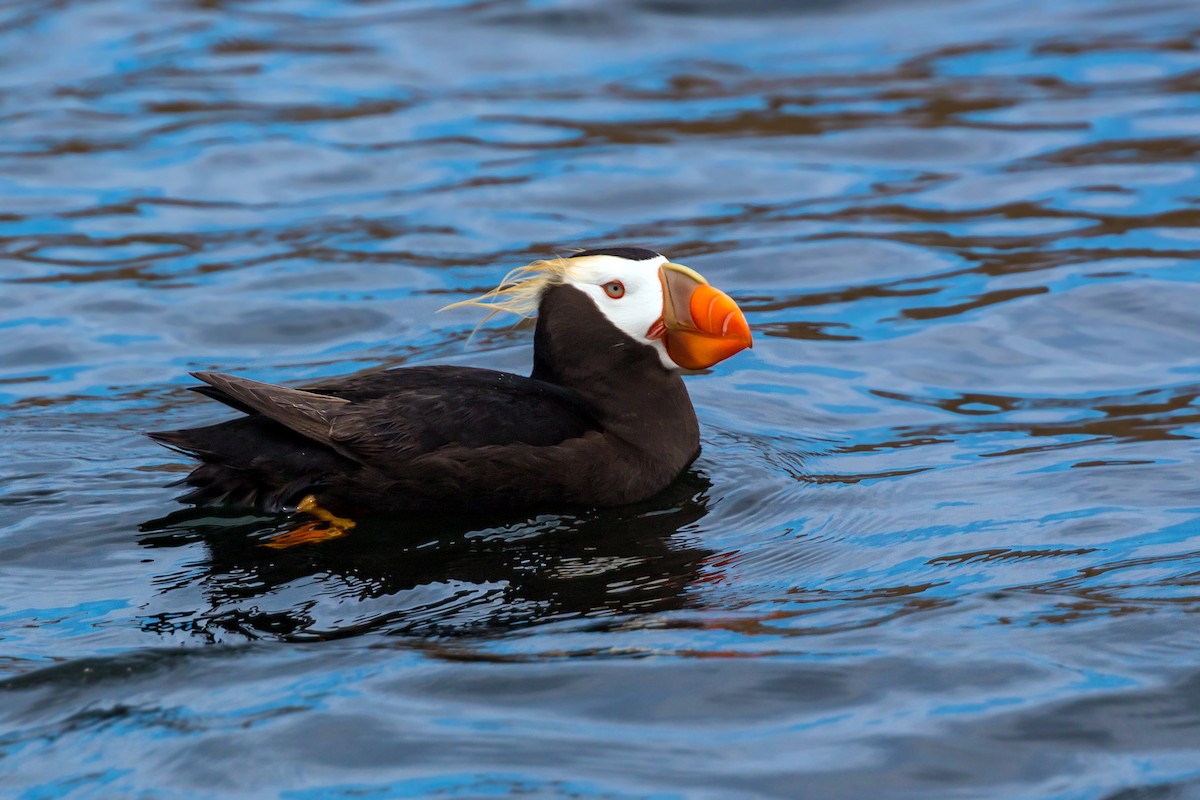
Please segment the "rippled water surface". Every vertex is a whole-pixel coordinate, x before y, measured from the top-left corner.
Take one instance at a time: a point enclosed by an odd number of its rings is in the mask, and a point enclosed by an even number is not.
[[[1200,209],[1200,14],[1192,0],[971,0],[916,2],[645,0],[442,2],[7,0],[0,7],[0,790],[17,798],[254,797],[1135,798],[1200,797]],[[167,486],[185,465],[139,432],[222,418],[217,405],[185,391],[188,370],[215,368],[273,381],[299,381],[395,365],[446,361],[527,370],[529,330],[490,325],[468,342],[476,315],[435,309],[493,285],[508,267],[573,247],[621,243],[656,247],[725,287],[748,311],[757,347],[688,382],[703,425],[704,455],[666,494],[634,508],[496,522],[420,521],[365,525],[344,539],[279,552],[260,545],[289,520],[184,509]]]

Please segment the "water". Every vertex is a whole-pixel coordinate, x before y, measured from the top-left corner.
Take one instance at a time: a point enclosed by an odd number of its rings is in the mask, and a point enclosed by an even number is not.
[[[1200,481],[1200,178],[1200,19],[1191,0],[723,3],[712,0],[550,0],[546,2],[4,2],[0,13],[0,793],[17,798],[335,797],[836,798],[1200,798]],[[217,405],[184,391],[190,369],[220,369],[267,380],[300,381],[393,365],[451,361],[526,371],[529,331],[491,325],[467,343],[476,315],[435,309],[491,286],[507,268],[572,246],[650,245],[701,271],[741,302],[757,334],[756,348],[688,382],[704,427],[704,455],[676,487],[639,507],[560,517],[364,526],[345,539],[279,553],[259,545],[288,520],[182,509],[166,486],[186,465],[139,433],[222,418]]]

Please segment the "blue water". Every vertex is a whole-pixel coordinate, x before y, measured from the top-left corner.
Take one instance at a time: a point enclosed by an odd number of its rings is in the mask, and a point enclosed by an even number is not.
[[[920,2],[650,0],[133,2],[53,3],[11,0],[0,6],[0,789],[9,798],[357,797],[812,798],[1200,798],[1200,485],[1200,12],[1185,0],[932,0]],[[216,369],[283,383],[416,363],[463,363],[527,372],[530,332],[436,310],[494,285],[507,269],[572,247],[647,245],[699,270],[741,303],[756,334],[756,348],[687,381],[704,428],[701,460],[666,494],[635,507],[476,525],[416,520],[358,528],[346,538],[280,552],[260,545],[294,520],[180,507],[168,486],[188,465],[140,433],[224,418],[216,404],[185,391],[189,370]]]

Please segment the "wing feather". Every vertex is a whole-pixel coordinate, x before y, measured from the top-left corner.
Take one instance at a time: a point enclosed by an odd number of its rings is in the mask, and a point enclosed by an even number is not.
[[[440,480],[458,482],[479,453],[486,464],[507,446],[527,454],[587,436],[601,427],[591,406],[574,391],[519,375],[467,367],[439,366],[406,367],[327,381],[299,390],[216,372],[192,373],[202,384],[197,391],[248,415],[203,427],[149,434],[157,441],[203,461],[185,480],[193,489],[186,502],[225,503],[272,509],[294,503],[306,492],[330,493],[334,484],[353,495],[360,483],[386,479],[419,485]]]
[[[236,402],[249,408],[299,434],[336,450],[343,455],[354,458],[353,454],[344,452],[332,435],[335,420],[352,402],[346,399],[293,388],[284,387],[217,372],[192,372],[193,376],[216,389]]]

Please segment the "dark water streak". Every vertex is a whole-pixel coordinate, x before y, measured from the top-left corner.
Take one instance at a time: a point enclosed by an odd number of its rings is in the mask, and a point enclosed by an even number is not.
[[[909,3],[656,0],[521,2],[9,2],[0,5],[0,788],[15,797],[345,796],[1179,798],[1199,796],[1200,448],[1200,18],[1191,2],[977,0]],[[497,521],[464,517],[367,523],[348,538],[280,553],[260,545],[289,520],[178,508],[165,485],[184,468],[139,432],[217,418],[223,412],[183,391],[189,369],[221,369],[284,382],[413,363],[462,362],[526,371],[529,329],[491,326],[470,337],[475,318],[435,310],[491,286],[506,269],[545,254],[618,242],[657,247],[732,291],[756,330],[755,350],[688,382],[705,427],[701,461],[665,495],[633,508]]]

